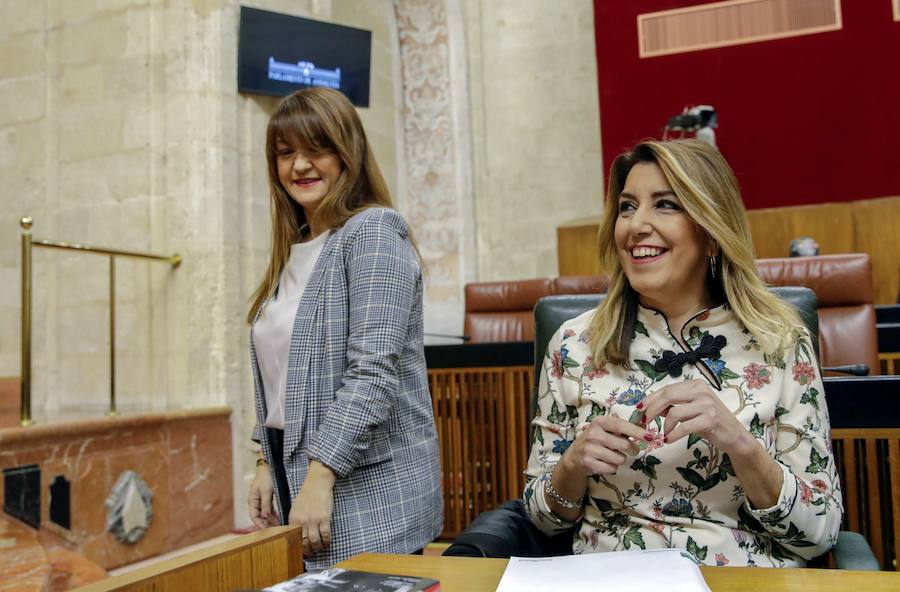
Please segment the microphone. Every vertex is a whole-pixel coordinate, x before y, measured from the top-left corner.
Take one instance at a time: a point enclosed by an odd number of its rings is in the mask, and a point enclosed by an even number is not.
[[[426,333],[422,334],[426,337],[432,337],[441,338],[456,339],[460,340],[464,342],[471,340],[471,336],[467,335],[456,335],[436,333]]]
[[[854,364],[852,365],[846,365],[830,367],[824,367],[822,371],[828,371],[835,372],[857,376],[867,376],[870,374],[870,370],[868,366],[864,364]]]

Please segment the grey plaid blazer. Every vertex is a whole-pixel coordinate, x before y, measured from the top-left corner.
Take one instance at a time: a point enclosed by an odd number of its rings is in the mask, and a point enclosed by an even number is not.
[[[286,390],[283,462],[290,492],[275,490],[279,500],[286,495],[293,501],[303,484],[310,459],[318,460],[336,473],[332,524],[333,542],[329,550],[306,558],[307,569],[324,567],[362,552],[408,553],[421,548],[438,536],[443,522],[438,443],[428,385],[423,345],[422,277],[404,219],[390,208],[372,208],[359,213],[329,236],[316,263],[297,309],[290,346]],[[271,461],[271,448],[265,431],[266,401],[251,336],[251,359],[255,382],[257,422],[253,439],[260,441],[265,457]]]

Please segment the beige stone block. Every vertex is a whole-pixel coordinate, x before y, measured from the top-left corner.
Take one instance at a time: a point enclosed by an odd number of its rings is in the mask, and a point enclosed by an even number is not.
[[[105,303],[109,300],[104,298],[102,302],[76,306],[72,305],[60,306],[59,311],[59,335],[61,351],[67,354],[102,354],[108,351],[108,307]],[[70,281],[66,291],[77,289],[84,282],[78,281]]]
[[[43,117],[45,113],[45,94],[46,82],[42,76],[34,76],[26,78],[19,78],[12,80],[0,81],[0,127],[11,124],[37,120]]]
[[[58,27],[70,23],[88,20],[94,18],[98,12],[96,0],[47,0],[47,15],[50,27]]]
[[[0,38],[31,31],[40,31],[44,28],[45,8],[45,3],[32,0],[3,0],[2,9],[3,17],[0,21]]]
[[[108,299],[108,258],[97,254],[70,252],[53,252],[53,256],[58,262],[58,287],[65,296],[60,303],[60,308],[75,307],[87,320],[95,311],[91,307],[103,308]],[[57,239],[97,245],[96,241],[83,238],[79,240],[71,236],[76,233],[84,235],[84,230],[69,234],[59,229]],[[64,219],[78,220],[79,213],[70,209],[60,210],[60,216]],[[60,330],[65,329],[65,323],[61,323]],[[73,329],[72,334],[77,334],[77,330]],[[77,320],[77,314],[72,320]]]
[[[94,0],[95,3],[98,9],[104,11],[113,12],[136,7],[146,7],[151,5],[151,0]]]
[[[125,52],[127,48],[127,15],[123,13],[115,13],[88,20],[66,24],[62,27],[61,34],[60,63],[65,64],[80,64],[93,61],[107,61],[119,59]]]
[[[125,114],[125,120],[123,132],[122,146],[127,150],[142,148],[149,148],[151,139],[151,114],[149,110],[140,108],[138,104],[130,107]]]
[[[149,8],[130,10],[127,15],[127,23],[128,33],[126,55],[130,56],[138,56],[145,57],[150,55],[152,50],[151,45],[151,12]]]
[[[44,70],[45,48],[45,36],[43,32],[37,31],[13,36],[0,40],[0,80],[39,73]]]
[[[0,128],[0,168],[14,172],[20,171],[22,167],[35,165],[44,160],[46,148],[45,125],[41,122],[32,122]]]
[[[150,176],[151,166],[151,152],[147,149],[138,149],[116,154],[114,158],[115,164],[114,168],[110,169],[107,178],[108,188],[112,201],[121,202],[134,198],[148,195],[151,190],[152,180]]]
[[[68,109],[60,119],[59,130],[59,156],[62,161],[76,160],[115,153],[122,149],[122,133],[124,121],[124,105],[119,103],[108,103]]]
[[[96,205],[91,208],[91,241],[97,244],[113,248],[124,249],[128,250],[128,246],[124,244],[120,236],[122,225],[122,212],[119,204],[112,201],[102,204]]]
[[[6,266],[0,268],[0,310],[8,313],[13,309],[18,310],[21,302],[20,295],[20,281],[21,275],[19,266]],[[15,246],[16,241],[4,241],[3,247]],[[7,319],[3,319],[3,314],[0,312],[0,323]],[[18,319],[18,312],[12,317]],[[0,333],[7,336],[10,333]]]
[[[118,239],[126,250],[156,251],[152,248],[151,239],[151,220],[150,199],[146,196],[136,196],[124,200],[119,206],[121,213],[121,226],[118,230]],[[145,265],[167,265],[163,263],[135,262],[141,264],[140,269],[145,269]]]
[[[101,100],[104,94],[105,81],[104,76],[104,68],[99,64],[93,63],[81,67],[73,66],[64,68],[59,79],[59,90],[61,98],[68,104],[87,103],[93,103]]]
[[[125,101],[137,101],[145,109],[149,101],[151,73],[150,60],[146,57],[139,56],[137,57],[124,57],[104,64],[105,96],[110,99]]]
[[[60,162],[58,166],[58,203],[63,209],[85,208],[85,211],[93,205],[110,201],[111,197],[109,191],[108,175],[114,165],[113,158],[105,156],[82,160]],[[79,240],[88,240],[83,235]]]

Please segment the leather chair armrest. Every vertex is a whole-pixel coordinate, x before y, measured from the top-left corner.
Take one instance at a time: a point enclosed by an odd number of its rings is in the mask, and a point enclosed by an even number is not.
[[[460,556],[506,558],[513,556],[524,557],[539,557],[569,555],[572,551],[572,531],[549,537],[535,527],[525,512],[523,499],[508,500],[495,510],[481,513],[464,532],[457,537],[452,545],[443,552],[444,556]]]
[[[847,531],[841,531],[838,536],[838,540],[832,552],[837,569],[878,571],[882,568],[865,538],[859,533]]]

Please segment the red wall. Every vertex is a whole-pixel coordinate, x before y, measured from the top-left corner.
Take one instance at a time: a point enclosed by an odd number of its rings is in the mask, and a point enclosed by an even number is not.
[[[594,0],[596,46],[600,99],[601,131],[605,171],[616,155],[642,138],[660,137],[666,120],[689,104],[710,104],[716,107],[720,126],[717,133],[718,146],[736,171],[748,209],[900,195],[900,23],[893,20],[890,0],[842,0],[843,29],[833,32],[643,59],[638,58],[637,14],[699,4],[703,0]]]

